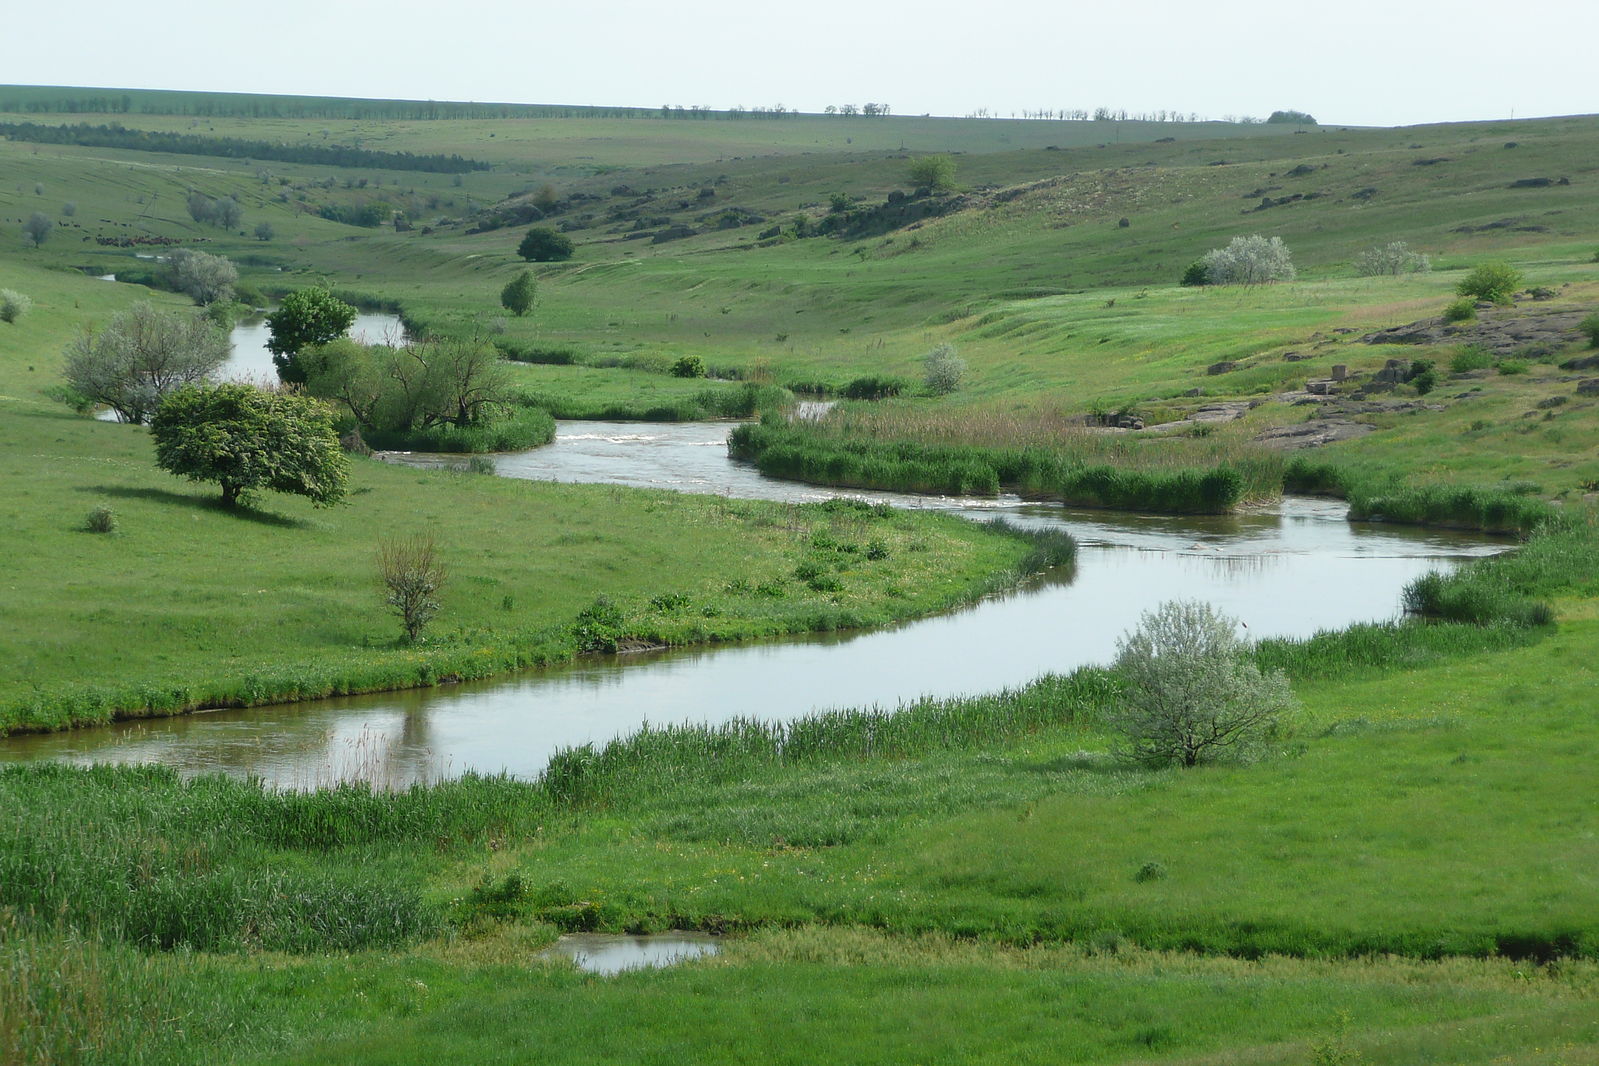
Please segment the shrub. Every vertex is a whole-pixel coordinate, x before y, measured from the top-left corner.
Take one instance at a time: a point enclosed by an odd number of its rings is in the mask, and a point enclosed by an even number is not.
[[[536,280],[530,270],[523,270],[502,289],[500,296],[501,306],[522,318],[532,310],[536,302],[537,290]]]
[[[1527,360],[1513,358],[1500,361],[1496,368],[1499,374],[1507,376],[1523,374],[1527,373],[1530,368],[1530,364]]]
[[[104,506],[100,506],[91,510],[86,519],[85,528],[88,532],[104,534],[109,534],[115,532],[117,528],[117,519],[111,508]]]
[[[1203,603],[1171,601],[1143,615],[1138,629],[1118,640],[1116,665],[1125,683],[1119,708],[1112,712],[1111,723],[1122,735],[1122,755],[1143,764],[1191,766],[1229,754],[1244,754],[1271,735],[1297,704],[1281,671],[1263,674],[1250,658],[1250,646],[1236,635],[1236,622]]]
[[[913,186],[924,187],[936,192],[946,191],[952,188],[955,169],[955,161],[948,154],[935,154],[919,157],[911,161],[907,172]]]
[[[377,563],[380,579],[385,589],[385,602],[401,620],[408,639],[414,642],[418,640],[422,631],[442,607],[437,595],[447,575],[435,539],[429,534],[419,534],[408,538],[381,542],[377,554]]]
[[[1456,285],[1456,293],[1461,296],[1505,304],[1522,284],[1523,275],[1505,262],[1491,262],[1478,265]]]
[[[1493,361],[1490,353],[1478,345],[1465,345],[1452,358],[1450,362],[1450,369],[1452,373],[1460,374],[1476,370],[1489,368]]]
[[[1404,241],[1396,241],[1381,247],[1369,249],[1359,254],[1353,262],[1358,275],[1366,276],[1397,275],[1430,271],[1430,261],[1425,254],[1412,251]]]
[[[1268,282],[1293,280],[1296,275],[1287,246],[1277,237],[1265,238],[1258,235],[1234,237],[1225,248],[1212,250],[1202,258],[1207,284],[1256,284]]]
[[[1203,286],[1209,283],[1208,270],[1204,259],[1199,259],[1190,263],[1184,272],[1180,280],[1180,285],[1191,287]]]
[[[841,395],[847,399],[874,400],[897,396],[905,389],[906,383],[902,378],[881,376],[863,376],[851,380],[843,389]]]
[[[0,289],[0,321],[13,324],[31,310],[32,302],[28,296],[10,289]]]
[[[946,395],[959,389],[967,364],[959,358],[953,345],[943,342],[923,357],[925,381],[928,391],[934,395]]]
[[[184,293],[200,305],[232,301],[238,276],[237,269],[227,258],[189,249],[174,249],[167,258],[166,267],[167,280],[172,290]]]
[[[1444,321],[1451,323],[1472,320],[1477,317],[1475,302],[1471,297],[1464,296],[1446,305],[1443,314]]]
[[[1425,395],[1436,386],[1437,379],[1434,363],[1430,360],[1414,360],[1411,364],[1406,374],[1406,381],[1415,386],[1419,395]]]
[[[1578,327],[1581,332],[1588,338],[1590,347],[1599,348],[1599,312],[1588,316],[1582,320]],[[0,308],[0,317],[3,317],[3,308]],[[0,294],[0,300],[4,299],[4,294]]]
[[[670,374],[675,377],[682,378],[702,378],[706,376],[706,368],[703,358],[697,354],[683,355],[670,366]]]
[[[563,261],[571,258],[575,250],[574,242],[566,235],[548,226],[531,227],[518,246],[518,255],[529,261],[544,262]]]
[[[23,226],[24,243],[35,247],[42,246],[55,226],[55,222],[42,212],[33,212]]]

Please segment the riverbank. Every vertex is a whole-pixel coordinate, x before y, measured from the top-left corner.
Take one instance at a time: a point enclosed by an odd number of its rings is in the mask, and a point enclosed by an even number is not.
[[[255,508],[223,509],[204,487],[187,487],[154,468],[148,436],[135,427],[84,420],[47,404],[4,400],[0,448],[19,459],[0,472],[0,491],[23,505],[0,538],[10,558],[50,561],[18,568],[0,590],[0,606],[11,623],[0,637],[0,655],[14,665],[0,682],[0,731],[62,728],[126,717],[400,688],[477,677],[619,646],[676,645],[878,625],[962,605],[1062,555],[1028,539],[945,516],[838,505],[799,506],[522,481],[358,461],[347,506],[318,511],[298,499],[266,497]],[[383,602],[372,557],[383,539],[418,532],[434,535],[451,572],[442,614],[417,645],[406,642]],[[606,598],[604,640],[580,633],[580,616]],[[85,532],[85,515],[99,505],[114,512],[116,529],[108,534]]]
[[[538,1017],[555,1061],[586,1061],[561,1034],[595,1031],[589,1044],[645,1059],[690,1045],[711,1059],[733,1046],[705,1035],[757,1011],[834,1017],[826,1037],[799,1025],[773,1056],[796,1063],[841,1046],[888,1046],[871,1017],[926,1018],[923,1050],[952,1016],[951,1050],[987,1037],[1020,1053],[1051,1054],[1065,1037],[1058,1017],[1019,1027],[1029,1002],[1078,998],[1089,1060],[1118,1061],[1151,1048],[1299,1063],[1327,1048],[1377,1063],[1542,1061],[1532,1049],[1555,1046],[1571,1057],[1599,1042],[1590,1010],[1599,940],[1586,872],[1595,860],[1585,781],[1598,725],[1568,710],[1599,698],[1591,527],[1467,568],[1455,584],[1555,597],[1558,625],[1402,623],[1261,646],[1262,663],[1288,670],[1304,708],[1262,761],[1182,771],[1140,769],[1113,759],[1102,714],[1115,678],[1094,670],[987,697],[821,716],[788,729],[649,730],[602,749],[573,750],[536,783],[474,776],[386,795],[356,784],[317,792],[281,792],[218,777],[183,782],[168,768],[15,767],[0,771],[2,1020],[50,1018],[25,1039],[140,1051],[148,1062],[418,1062],[469,1046],[503,1062],[510,1019]],[[717,960],[598,982],[537,958],[558,929],[653,930],[676,926],[735,933]],[[183,1003],[183,1040],[159,1020]],[[1587,555],[1586,570],[1562,572],[1562,561]]]

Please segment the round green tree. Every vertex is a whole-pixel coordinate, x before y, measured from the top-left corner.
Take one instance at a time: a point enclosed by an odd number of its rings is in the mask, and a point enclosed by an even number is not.
[[[281,381],[303,385],[306,376],[296,362],[296,355],[305,348],[329,342],[343,335],[355,321],[356,309],[335,297],[327,289],[311,288],[289,293],[283,300],[279,308],[265,318],[270,333],[266,346],[273,355],[273,361]]]
[[[533,226],[525,235],[518,248],[518,255],[527,261],[542,262],[564,261],[571,258],[576,247],[569,237],[549,226]]]
[[[305,496],[321,507],[337,503],[344,497],[349,464],[339,444],[331,410],[324,402],[302,394],[271,391],[240,382],[182,387],[164,397],[150,422],[160,467],[177,476],[220,484],[223,503],[231,507],[260,489]]]
[[[524,270],[503,288],[500,297],[502,306],[519,317],[524,316],[530,312],[535,304],[537,292],[537,283],[530,270]]]

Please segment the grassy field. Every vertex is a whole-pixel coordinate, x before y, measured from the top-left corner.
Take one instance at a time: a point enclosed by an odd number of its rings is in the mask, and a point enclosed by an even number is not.
[[[324,282],[362,303],[398,309],[416,332],[485,334],[534,360],[509,367],[520,388],[560,414],[613,418],[744,414],[747,383],[835,393],[857,376],[894,375],[912,384],[900,399],[846,405],[809,433],[833,447],[960,448],[963,461],[1031,450],[1133,473],[1229,467],[1247,500],[1292,484],[1338,492],[1392,519],[1457,521],[1461,510],[1570,515],[1516,559],[1423,587],[1417,604],[1439,618],[1261,646],[1259,661],[1288,671],[1303,707],[1262,760],[1177,772],[1118,761],[1105,717],[1117,680],[1098,669],[967,699],[825,715],[784,728],[662,729],[560,756],[540,782],[471,778],[390,794],[358,786],[298,794],[150,769],[11,768],[0,773],[0,1063],[779,1060],[1371,1063],[1599,1063],[1599,889],[1590,778],[1599,627],[1590,502],[1599,490],[1599,430],[1574,327],[1491,351],[1502,329],[1599,306],[1593,117],[1372,130],[894,118],[675,119],[552,109],[422,119],[406,105],[286,100],[301,116],[218,94],[142,94],[109,112],[25,110],[47,95],[0,91],[25,109],[0,120],[107,123],[175,133],[458,155],[493,167],[460,176],[0,141],[0,286],[32,297],[33,310],[0,330],[0,492],[9,503],[0,594],[0,730],[473,676],[596,649],[872,625],[962,602],[1038,561],[1034,544],[955,522],[841,505],[799,508],[356,463],[349,505],[324,511],[274,497],[236,514],[156,470],[140,430],[82,418],[51,398],[71,334],[142,297],[181,307],[173,295],[89,275],[150,276],[172,242],[228,255],[266,295]],[[723,955],[674,970],[596,979],[539,954],[563,930],[653,931],[676,925],[729,934]],[[443,616],[421,646],[404,645],[374,586],[372,555],[383,537],[422,530],[439,538],[451,571]],[[1495,258],[1525,273],[1522,296],[1433,344],[1364,344],[1363,334],[1437,316],[1470,266]],[[1248,232],[1283,238],[1300,278],[1253,288],[1180,288],[1194,258]],[[570,262],[541,265],[535,314],[505,319],[497,301],[543,185],[578,250]],[[1433,361],[1438,383],[1309,401],[1304,388],[1341,368],[1365,383],[1391,359]],[[1397,239],[1432,257],[1429,274],[1357,277],[1354,256]],[[1288,456],[1255,438],[1327,422],[1353,422],[1365,434]],[[958,190],[942,199],[908,189],[910,158],[954,152]],[[925,395],[920,357],[947,342],[968,365],[957,392]],[[192,190],[244,205],[238,232],[194,223],[184,205]],[[323,218],[374,204],[403,217],[365,228]],[[24,247],[20,226],[35,211],[57,223],[42,248]],[[681,355],[701,356],[716,379],[676,379],[664,371]],[[1137,415],[1145,430],[1091,432],[1083,416]],[[95,506],[116,512],[116,534],[83,531]]]

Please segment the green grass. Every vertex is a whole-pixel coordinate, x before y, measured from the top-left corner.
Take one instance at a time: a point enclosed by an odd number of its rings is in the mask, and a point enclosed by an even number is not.
[[[436,121],[343,101],[302,101],[319,116],[119,114],[130,126],[207,136],[319,141],[492,160],[494,171],[451,177],[76,148],[0,143],[0,217],[58,220],[44,248],[22,249],[16,225],[0,227],[0,285],[34,298],[32,314],[0,329],[0,488],[7,507],[0,706],[33,724],[471,676],[595,645],[680,642],[883,622],[967,599],[1047,548],[961,526],[852,508],[799,509],[358,465],[350,506],[323,512],[282,499],[233,515],[156,472],[139,431],[76,418],[48,398],[68,337],[143,293],[81,276],[150,265],[94,238],[203,241],[271,293],[324,281],[395,309],[417,330],[492,334],[508,348],[572,352],[571,364],[512,368],[554,411],[744,415],[742,384],[670,379],[659,368],[694,354],[727,378],[840,387],[863,375],[920,380],[920,356],[948,341],[970,365],[960,392],[845,411],[851,440],[1060,455],[1125,476],[1231,465],[1251,498],[1292,487],[1333,492],[1387,516],[1525,527],[1554,499],[1570,514],[1599,482],[1599,421],[1556,363],[1579,350],[1521,354],[1515,374],[1445,375],[1425,398],[1406,385],[1352,416],[1376,431],[1293,462],[1252,445],[1253,435],[1319,411],[1277,399],[1341,365],[1367,376],[1390,357],[1449,365],[1463,340],[1426,351],[1358,344],[1360,332],[1438,315],[1467,268],[1503,258],[1556,296],[1518,311],[1592,311],[1599,210],[1589,179],[1594,118],[1353,131],[1209,126],[1126,129],[1116,145],[1101,125],[919,119],[687,121],[542,113]],[[542,785],[475,778],[389,796],[357,787],[298,796],[148,770],[24,769],[0,775],[0,1058],[53,1062],[567,1060],[983,1061],[1576,1062],[1594,1058],[1592,958],[1599,952],[1589,780],[1597,690],[1591,532],[1567,528],[1500,562],[1426,584],[1417,606],[1472,621],[1366,626],[1256,650],[1292,676],[1305,708],[1264,761],[1185,773],[1140,771],[1114,761],[1097,711],[1111,683],[1092,673],[971,699],[832,713],[781,728],[663,729],[563,756]],[[749,932],[722,961],[605,982],[529,961],[558,928],[654,929],[674,924]],[[946,215],[866,240],[761,240],[765,228],[821,217],[834,192],[874,205],[905,184],[905,152],[954,151],[966,199]],[[426,645],[404,647],[368,576],[377,537],[421,528],[440,538],[452,571],[444,615]],[[517,270],[518,226],[478,231],[473,215],[547,183],[586,197],[557,214],[580,244],[573,262],[540,267],[540,307],[499,329],[498,291]],[[1175,279],[1196,255],[1253,231],[1287,241],[1302,280],[1252,289],[1180,289]],[[1355,254],[1400,238],[1433,258],[1431,275],[1353,278]],[[245,235],[194,225],[182,206],[189,190],[242,199]],[[405,212],[414,229],[354,229],[317,216],[379,198]],[[1082,415],[1127,410],[1164,429],[1083,440],[1066,432]],[[161,94],[140,107],[236,109],[260,100]],[[1251,405],[1238,421],[1212,427],[1183,419],[1224,399]],[[626,239],[669,224],[702,231],[671,243]],[[99,507],[115,511],[116,533],[81,532]],[[1568,186],[1509,188],[1538,175],[1572,177]],[[1026,480],[989,462],[983,485]],[[764,221],[721,229],[730,207]]]

